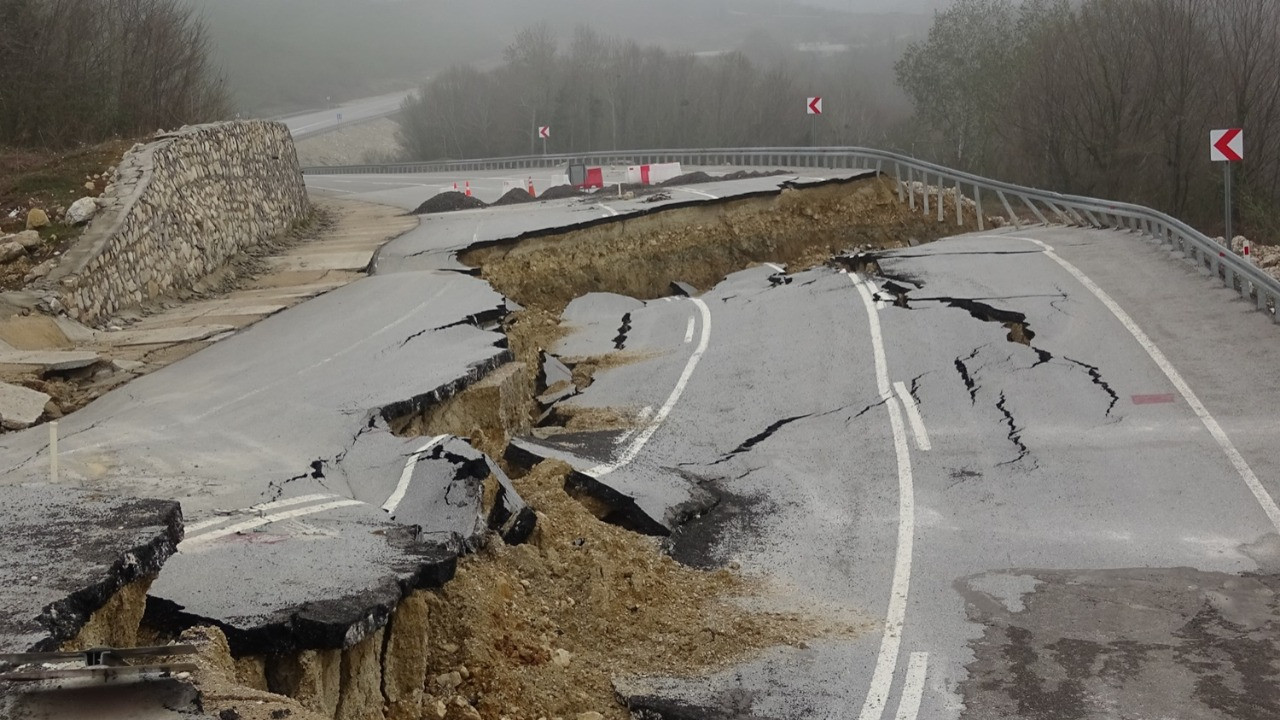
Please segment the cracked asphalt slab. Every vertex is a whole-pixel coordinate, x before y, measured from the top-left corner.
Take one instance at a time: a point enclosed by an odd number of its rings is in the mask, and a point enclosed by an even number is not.
[[[574,200],[539,204],[518,211],[495,210],[475,219],[459,213],[443,221],[436,217],[382,248],[372,264],[372,276],[270,317],[182,361],[109,394],[60,422],[60,487],[89,487],[122,495],[181,501],[189,538],[152,588],[155,623],[178,625],[200,621],[221,625],[238,653],[349,645],[377,626],[403,591],[444,582],[458,550],[474,543],[474,536],[453,543],[442,536],[464,536],[456,509],[430,494],[457,478],[428,462],[406,469],[406,459],[419,450],[423,439],[395,437],[384,422],[447,397],[511,359],[504,335],[485,329],[512,307],[486,283],[462,270],[453,253],[479,239],[477,223],[487,223],[490,238],[579,222],[606,214],[601,208]],[[48,477],[47,428],[6,435],[2,442],[3,491]],[[519,540],[531,530],[532,515],[506,482],[502,516],[485,520],[506,537]],[[399,520],[382,509],[407,477]],[[719,188],[726,193],[758,191],[757,182]],[[420,185],[403,186],[421,198]]]
[[[1149,717],[1149,709],[1183,708],[1186,717],[1273,717],[1276,708],[1272,580],[1277,558],[1277,530],[1206,428],[1163,372],[1104,304],[1032,242],[1002,235],[962,237],[881,255],[871,304],[881,325],[894,401],[919,412],[919,426],[903,421],[910,446],[913,545],[902,625],[771,653],[701,679],[625,678],[619,694],[656,716],[795,717],[910,717]],[[638,491],[678,478],[724,498],[671,535],[675,555],[702,566],[733,562],[768,582],[763,607],[808,610],[882,624],[903,559],[896,554],[900,499],[892,439],[873,377],[867,315],[850,276],[822,267],[772,286],[766,271],[738,273],[702,296],[712,310],[714,341],[673,412],[635,460],[599,479]],[[1214,351],[1177,322],[1188,307],[1216,321],[1213,334],[1228,347],[1258,344],[1276,351],[1274,328],[1225,301],[1208,302],[1189,292],[1164,307],[1143,302],[1147,288],[1112,269],[1108,283],[1191,369],[1187,381],[1238,398],[1253,386],[1269,394],[1244,400],[1244,414],[1259,412],[1240,449],[1263,469],[1275,461],[1255,441],[1276,428],[1263,409],[1276,383],[1253,369],[1195,361]],[[1147,255],[1143,272],[1169,296],[1187,271],[1136,239],[1112,233],[1048,229],[1028,232],[1049,242],[1072,239],[1062,256],[1102,265],[1111,252]],[[613,404],[646,393],[619,368],[603,371],[575,403]],[[890,634],[898,645],[891,672],[875,679]],[[1227,427],[1238,427],[1234,401],[1210,404]],[[1002,613],[974,600],[979,592],[1014,598]],[[965,579],[1012,576],[978,591]],[[632,326],[644,327],[646,309],[632,312]],[[1138,621],[1146,604],[1164,617]],[[1158,637],[1151,652],[1132,648]]]

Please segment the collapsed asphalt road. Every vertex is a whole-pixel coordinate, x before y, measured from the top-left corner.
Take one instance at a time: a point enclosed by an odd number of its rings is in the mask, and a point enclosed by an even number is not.
[[[733,275],[702,297],[630,307],[627,349],[643,359],[603,374],[571,403],[586,407],[623,407],[648,417],[686,379],[677,403],[637,453],[635,432],[526,439],[526,450],[570,459],[580,470],[635,495],[651,514],[668,522],[674,556],[702,567],[734,563],[771,581],[766,607],[885,622],[881,630],[860,638],[814,642],[808,649],[778,649],[755,661],[695,680],[631,678],[617,684],[632,706],[666,717],[1055,718],[1131,717],[1264,718],[1280,713],[1280,695],[1272,682],[1277,654],[1275,576],[1280,551],[1271,493],[1275,460],[1265,439],[1275,428],[1266,408],[1278,388],[1246,367],[1212,362],[1214,347],[1280,349],[1267,319],[1229,303],[1197,299],[1186,288],[1213,287],[1137,240],[1107,232],[1040,230],[1046,245],[1009,235],[966,237],[879,255],[871,280],[825,267],[785,277],[767,266]],[[609,322],[603,317],[561,342],[560,351],[604,345]],[[1188,313],[1218,318],[1211,341],[1181,322]],[[700,336],[712,336],[694,374],[681,376]],[[1110,289],[1133,314],[1112,312]],[[1072,259],[1107,283],[1104,291]],[[1154,289],[1164,303],[1142,302]]]
[[[697,680],[619,678],[620,695],[665,717],[1060,717],[1105,716],[1107,707],[1138,707],[1156,694],[1209,717],[1270,717],[1277,701],[1261,690],[1243,704],[1240,688],[1258,688],[1271,666],[1195,655],[1219,651],[1204,636],[1227,626],[1269,629],[1271,607],[1262,601],[1241,612],[1220,610],[1242,587],[1260,597],[1268,582],[1242,585],[1229,574],[1275,571],[1275,527],[1260,507],[1276,468],[1268,446],[1277,380],[1218,362],[1217,348],[1235,349],[1257,362],[1277,347],[1261,317],[1194,294],[1195,276],[1135,240],[1112,232],[1035,231],[1081,269],[1078,277],[1034,242],[1006,237],[961,238],[861,260],[875,285],[832,266],[791,274],[761,263],[734,274],[703,296],[636,299],[587,295],[570,303],[564,316],[577,330],[548,348],[563,357],[628,354],[555,407],[560,414],[606,409],[626,423],[582,432],[530,432],[519,447],[568,459],[589,480],[634,499],[637,530],[665,536],[675,557],[699,567],[735,563],[773,588],[755,606],[875,625],[874,632],[772,650],[756,660]],[[442,447],[457,440],[396,437],[385,420],[430,405],[461,379],[479,377],[512,357],[499,334],[483,328],[510,306],[452,255],[461,247],[628,208],[578,202],[434,218],[379,253],[376,276],[279,315],[170,369],[135,382],[64,422],[64,471],[73,483],[183,500],[189,536],[153,588],[160,625],[213,621],[228,629],[239,652],[284,652],[304,644],[341,646],[375,627],[404,586],[433,587],[448,579],[457,550],[491,521],[479,513],[468,457]],[[1088,638],[1060,620],[1080,583],[1092,589],[1072,611],[1084,624],[1101,599],[1123,596],[1130,607],[1181,592],[1173,611],[1131,640],[1128,620],[1117,614]],[[1093,277],[1205,395],[1203,414],[1085,280]],[[31,433],[6,438],[7,482],[43,476],[42,436]],[[402,523],[411,515],[448,520],[441,547],[423,545]],[[1190,629],[1176,621],[1207,603],[1219,610]],[[1239,463],[1223,453],[1222,436],[1240,451]],[[1251,488],[1241,463],[1261,477]]]

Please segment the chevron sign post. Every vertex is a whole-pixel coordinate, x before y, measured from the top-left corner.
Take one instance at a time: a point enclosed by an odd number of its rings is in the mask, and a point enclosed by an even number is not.
[[[820,96],[806,98],[806,113],[810,116],[811,136],[811,145],[817,146],[817,116],[822,115],[822,97]]]
[[[1242,127],[1210,131],[1210,152],[1212,161],[1224,163],[1225,243],[1227,248],[1232,248],[1233,228],[1232,176],[1232,164],[1243,161],[1244,155],[1244,140]]]

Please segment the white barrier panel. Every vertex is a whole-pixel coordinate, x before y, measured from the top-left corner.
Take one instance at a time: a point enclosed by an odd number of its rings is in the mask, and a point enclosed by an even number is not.
[[[630,184],[654,184],[664,182],[681,175],[681,167],[679,163],[662,163],[656,164],[633,166],[628,166],[626,174],[626,182]]]

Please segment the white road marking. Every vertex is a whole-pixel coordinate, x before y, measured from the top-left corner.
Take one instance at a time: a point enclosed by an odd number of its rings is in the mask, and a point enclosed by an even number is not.
[[[783,273],[785,272],[785,268],[778,264],[766,262],[765,265],[775,270],[776,272]]]
[[[886,303],[881,299],[882,293],[879,287],[870,278],[858,279],[856,275],[850,273],[850,277],[854,279],[856,283],[860,282],[865,284],[866,287],[872,295],[876,309],[881,310],[886,309]]]
[[[259,514],[265,511],[338,497],[331,494],[313,494],[290,498],[254,505],[243,509],[237,510],[230,514],[215,517],[185,525],[185,531],[188,539],[205,528],[225,523],[235,518],[235,515],[255,513]]]
[[[338,508],[365,504],[360,501],[351,499],[343,499],[319,505],[309,506],[252,519],[229,526],[210,531],[184,541],[185,550],[225,536],[242,532],[267,524],[283,520],[315,514]]]
[[[631,462],[661,425],[683,393],[696,367],[708,347],[711,329],[711,316],[708,306],[700,298],[690,298],[700,311],[702,319],[702,331],[700,340],[673,390],[652,420],[635,438],[620,457],[613,462],[598,465],[586,471],[587,474],[597,478],[613,471]]]
[[[999,238],[1012,238],[1030,242],[1042,247],[1045,255],[1065,269],[1106,306],[1141,346],[1171,382],[1211,435],[1253,495],[1276,529],[1280,532],[1280,507],[1269,493],[1220,425],[1163,353],[1128,314],[1108,294],[1076,267],[1056,254],[1051,246],[1033,238],[1010,236],[985,236]]]
[[[411,482],[413,473],[417,463],[423,453],[444,439],[446,435],[439,435],[434,437],[428,442],[414,452],[406,462],[397,486],[387,500],[381,507],[386,512],[393,513],[398,505],[403,499]]]
[[[621,435],[615,442],[615,444],[621,444],[625,442],[638,431],[643,424],[650,418],[653,412],[652,406],[645,406],[637,415],[636,424]]]
[[[928,652],[912,652],[909,658],[907,671],[902,689],[902,697],[894,720],[916,720],[922,699],[927,670]]]
[[[718,199],[718,196],[707,192],[701,191],[680,187],[674,187],[670,189],[688,193],[710,199]]]
[[[598,207],[606,212],[611,216],[618,216],[619,212],[612,208],[601,203],[597,203],[597,207]]]
[[[898,470],[899,504],[899,520],[894,570],[883,635],[873,674],[859,720],[881,720],[892,686],[902,638],[910,581],[914,535],[914,494],[910,452],[901,410],[891,388],[878,313],[867,285],[851,274],[850,279],[857,289],[867,311],[875,365],[878,392],[884,400],[892,431]]]
[[[693,338],[695,327],[695,317],[689,317],[684,339],[684,343],[690,343]]]
[[[919,412],[918,405],[906,386],[903,382],[896,382],[893,386],[906,410],[906,414],[912,429],[916,442],[917,449],[924,451],[931,450],[931,445],[923,419]]]

